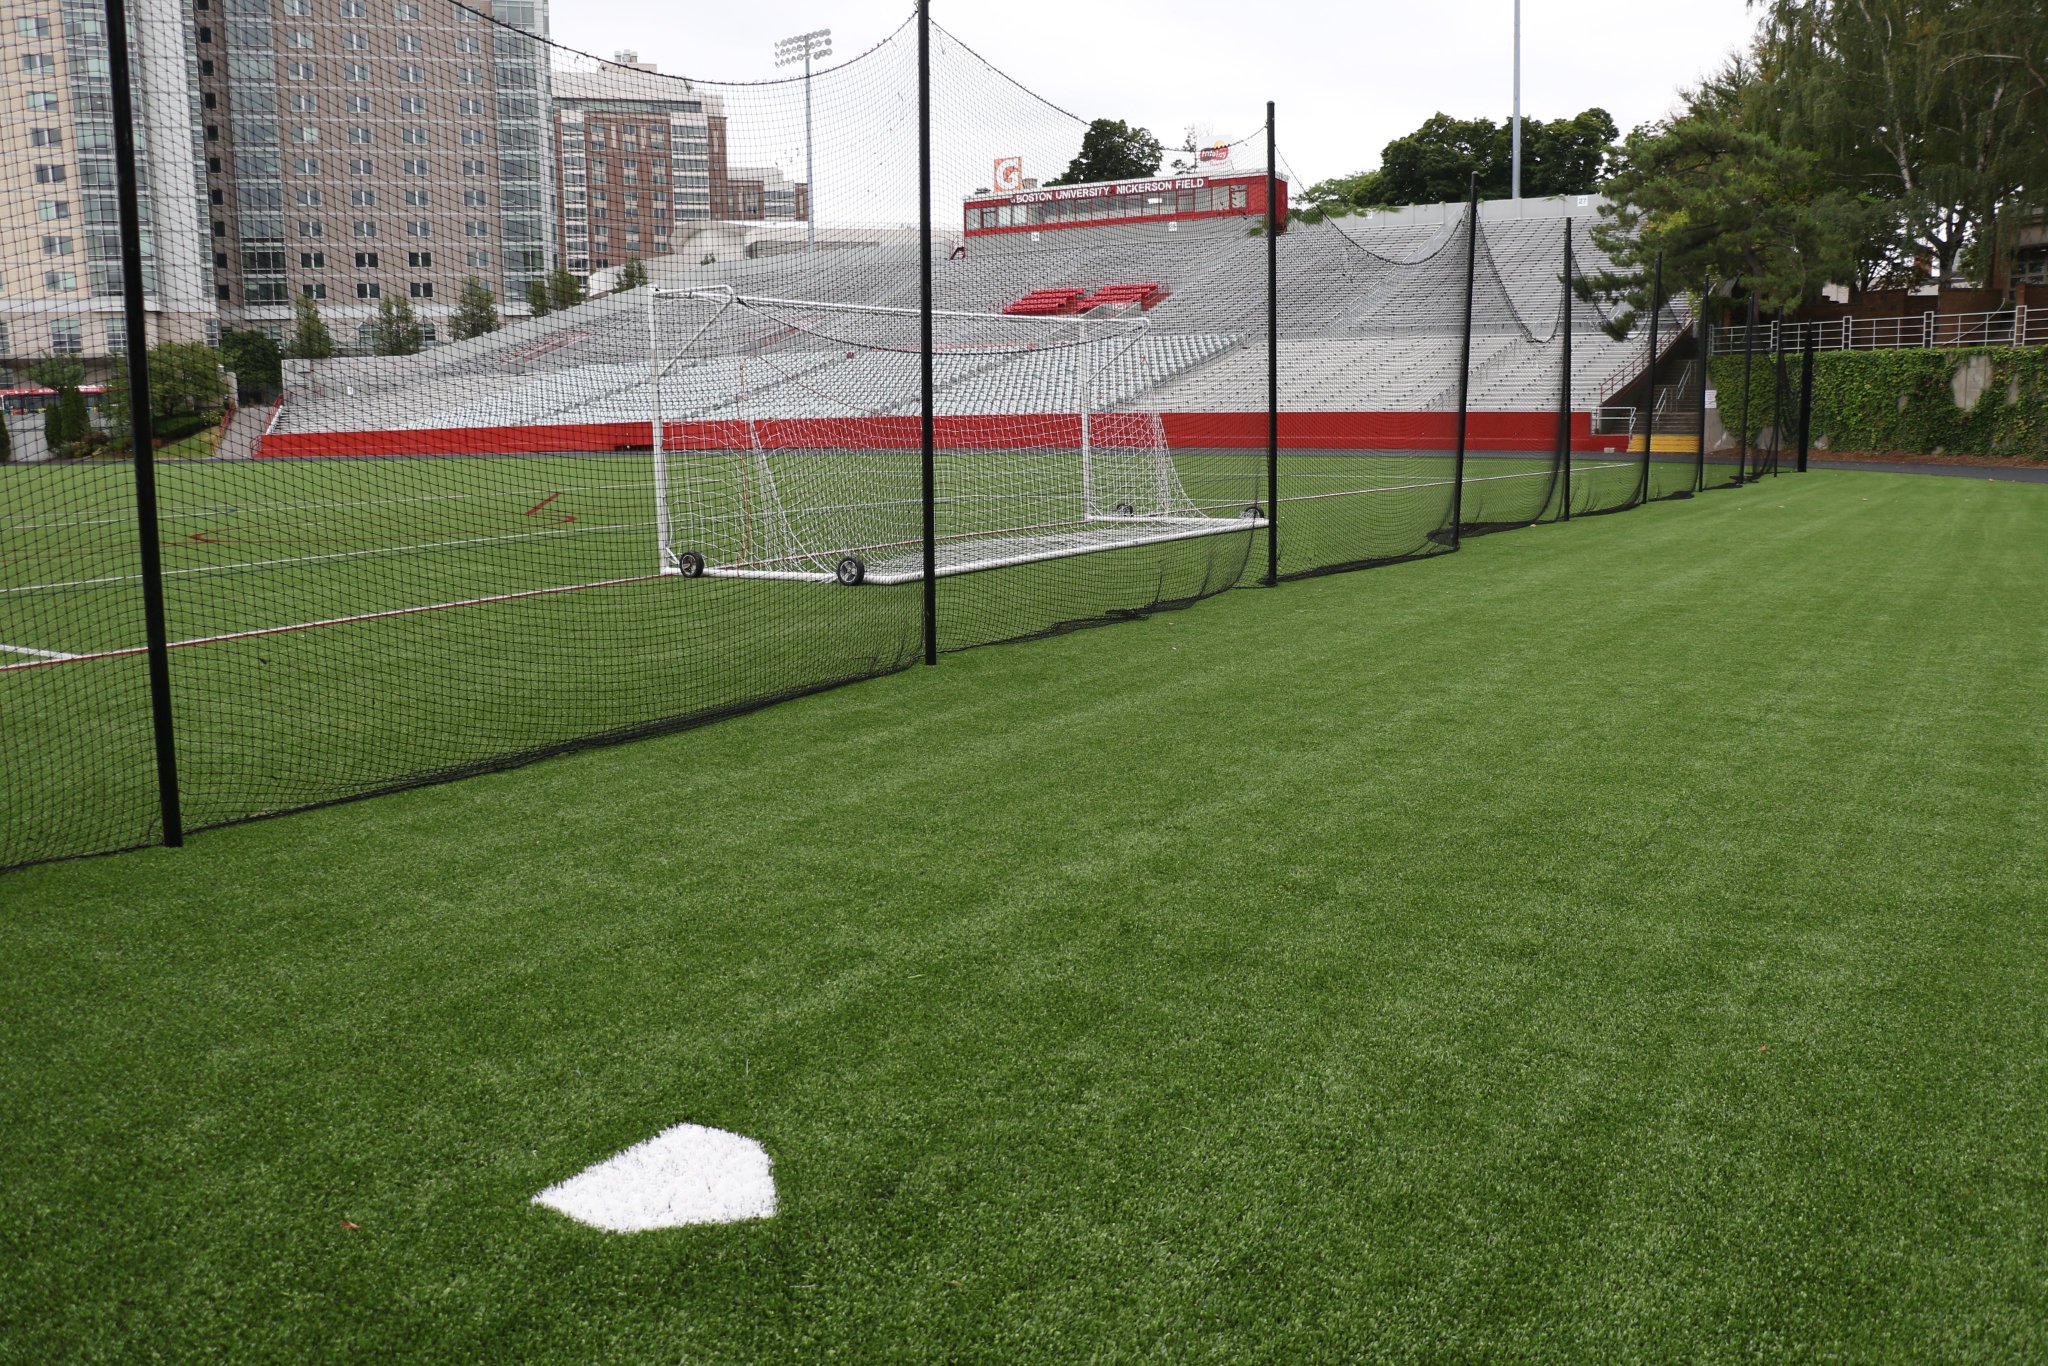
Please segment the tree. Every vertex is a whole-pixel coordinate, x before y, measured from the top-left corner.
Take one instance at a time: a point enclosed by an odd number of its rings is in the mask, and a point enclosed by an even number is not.
[[[501,325],[493,293],[478,276],[471,275],[466,278],[460,292],[456,310],[450,321],[450,335],[455,340],[463,340],[495,332]]]
[[[565,267],[559,265],[549,274],[546,286],[551,307],[557,312],[583,302],[586,296],[583,282]]]
[[[614,292],[620,292],[647,286],[649,278],[644,261],[637,257],[631,257],[621,266]]]
[[[1581,296],[1597,293],[1626,304],[1609,329],[1621,336],[1634,325],[1636,310],[1647,306],[1652,265],[1661,257],[1666,285],[1672,291],[1704,282],[1739,280],[1766,313],[1780,313],[1818,296],[1821,287],[1853,267],[1856,244],[1870,212],[1856,197],[1828,185],[1818,158],[1708,110],[1637,130],[1624,143],[1619,170],[1602,188],[1613,202],[1603,208],[1592,235],[1618,267],[1580,281]]]
[[[276,397],[282,388],[281,359],[279,345],[266,333],[254,330],[228,330],[222,334],[220,350],[223,364],[236,375],[239,398],[243,404],[262,403]]]
[[[31,381],[41,387],[57,390],[82,385],[85,373],[82,362],[68,357],[52,356],[38,359],[23,367],[23,373]]]
[[[1412,133],[1389,142],[1382,151],[1380,169],[1382,202],[1392,205],[1451,202],[1467,197],[1472,174],[1478,174],[1481,198],[1508,198],[1513,191],[1512,120],[1498,124],[1489,119],[1455,119],[1439,111]],[[1609,113],[1595,106],[1572,118],[1550,121],[1524,119],[1522,194],[1532,197],[1591,193],[1596,187],[1618,131]]]
[[[1290,215],[1303,223],[1315,223],[1331,217],[1341,217],[1388,205],[1384,179],[1379,171],[1368,171],[1318,182],[1297,193],[1290,205]]]
[[[200,343],[165,342],[149,349],[148,358],[151,417],[160,418],[202,413],[219,409],[227,399],[227,382],[222,370],[222,355],[217,349]]]
[[[530,315],[534,317],[541,317],[552,311],[548,286],[545,280],[536,278],[530,281],[527,287],[527,302]]]
[[[291,340],[284,352],[285,356],[296,359],[311,360],[329,359],[336,354],[336,346],[332,336],[319,312],[316,302],[309,296],[302,294],[294,297],[294,328]]]
[[[418,354],[424,347],[424,333],[408,299],[402,298],[385,298],[380,301],[375,329],[375,354],[382,356],[400,356]]]
[[[1146,129],[1132,127],[1123,121],[1103,118],[1092,121],[1083,135],[1080,151],[1061,176],[1046,183],[1053,186],[1093,182],[1149,178],[1157,174],[1162,161],[1163,149],[1159,139]]]
[[[57,386],[57,398],[44,410],[45,436],[47,446],[53,458],[85,454],[92,434],[90,418],[84,397],[75,385],[67,383]]]

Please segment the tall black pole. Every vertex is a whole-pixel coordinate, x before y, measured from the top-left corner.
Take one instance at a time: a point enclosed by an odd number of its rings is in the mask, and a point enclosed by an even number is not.
[[[1746,481],[1750,478],[1748,471],[1748,435],[1750,411],[1752,367],[1754,352],[1754,336],[1757,323],[1756,297],[1752,291],[1747,301],[1745,326],[1740,418],[1738,482]]]
[[[1770,472],[1774,478],[1780,473],[1783,440],[1789,406],[1789,380],[1784,343],[1784,329],[1782,318],[1774,329],[1772,432],[1769,460]]]
[[[934,666],[938,661],[935,489],[935,417],[933,307],[933,228],[932,205],[930,36],[929,0],[918,0],[918,61],[920,244],[920,300],[921,472],[923,578],[923,627],[925,664]]]
[[[133,460],[147,656],[163,844],[180,847],[184,840],[171,696],[164,587],[159,538],[149,379],[147,319],[140,228],[139,191],[129,55],[129,34],[125,0],[107,0],[105,5],[125,328],[131,451]]]
[[[1805,326],[1803,343],[1797,472],[1807,473],[1811,444],[1811,430],[1817,343],[1817,327],[1810,323]]]
[[[1267,110],[1267,160],[1265,225],[1266,245],[1267,341],[1267,397],[1268,407],[1266,477],[1267,489],[1266,506],[1268,559],[1266,581],[1270,586],[1279,579],[1279,549],[1277,535],[1279,424],[1278,392],[1279,382],[1277,292],[1277,242],[1280,226],[1278,211],[1275,103],[1269,100]]]
[[[1568,521],[1571,513],[1572,437],[1571,431],[1573,382],[1572,366],[1573,280],[1572,219],[1564,220],[1563,287],[1560,332],[1563,344],[1557,421],[1556,454],[1560,469],[1561,507],[1559,520]]]
[[[1711,368],[1712,344],[1712,282],[1710,278],[1703,285],[1696,322],[1699,369],[1699,391],[1697,401],[1697,447],[1694,491],[1704,490],[1705,457],[1707,446],[1707,397],[1712,381]]]
[[[1659,353],[1662,298],[1662,255],[1660,251],[1654,264],[1652,293],[1650,299],[1649,354],[1645,381],[1643,461],[1639,477],[1638,503],[1649,501],[1651,486],[1651,462],[1654,446],[1656,406],[1656,387]]]
[[[1461,544],[1463,515],[1462,494],[1466,459],[1471,345],[1476,271],[1476,246],[1479,210],[1477,174],[1472,172],[1468,200],[1467,264],[1459,382],[1451,533],[1453,548]]]

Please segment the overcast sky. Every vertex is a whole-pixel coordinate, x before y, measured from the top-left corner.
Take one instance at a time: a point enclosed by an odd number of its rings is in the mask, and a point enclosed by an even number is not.
[[[933,0],[933,18],[1023,84],[1082,117],[1121,117],[1150,128],[1171,146],[1190,123],[1232,138],[1258,127],[1267,98],[1277,101],[1281,156],[1302,184],[1374,166],[1380,148],[1434,112],[1505,119],[1511,109],[1513,0],[1355,0],[1351,3],[1263,0]],[[1747,38],[1754,24],[1742,0],[1523,0],[1523,110],[1530,118],[1566,117],[1597,103],[1625,130],[1668,111],[1678,86],[1692,82]],[[912,8],[903,0],[554,0],[550,15],[555,40],[604,56],[629,47],[665,72],[730,82],[773,78],[773,40],[817,28],[833,29],[838,60],[861,51],[900,25]]]

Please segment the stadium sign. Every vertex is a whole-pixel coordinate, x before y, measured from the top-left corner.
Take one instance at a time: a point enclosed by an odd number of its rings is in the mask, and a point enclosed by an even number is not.
[[[1020,192],[1008,197],[1010,203],[1027,204],[1206,188],[1209,182],[1205,176],[1175,178],[1079,185]]]

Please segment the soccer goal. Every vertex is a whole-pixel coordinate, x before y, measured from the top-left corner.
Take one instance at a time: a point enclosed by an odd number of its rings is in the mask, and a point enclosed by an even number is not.
[[[654,412],[654,465],[662,570],[677,575],[899,585],[924,578],[921,335],[919,310],[749,296],[726,290],[650,290],[647,305]],[[1201,354],[1151,333],[1145,318],[1121,315],[1046,318],[940,311],[933,316],[935,576],[941,577],[1193,538],[1248,533],[1266,522],[1256,503],[1201,505],[1189,496],[1172,461],[1160,416],[1144,404],[1162,380]]]

